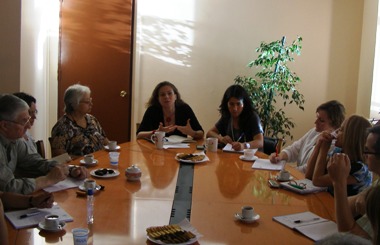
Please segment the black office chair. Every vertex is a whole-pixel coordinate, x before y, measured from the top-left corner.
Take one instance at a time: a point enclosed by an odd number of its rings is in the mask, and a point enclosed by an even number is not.
[[[35,142],[37,147],[37,151],[44,159],[45,157],[45,149],[43,140],[39,140]]]
[[[283,145],[286,142],[282,139],[274,138],[272,137],[264,136],[264,143],[263,152],[268,155],[269,155],[274,152],[276,152],[276,147],[279,154],[281,150]]]

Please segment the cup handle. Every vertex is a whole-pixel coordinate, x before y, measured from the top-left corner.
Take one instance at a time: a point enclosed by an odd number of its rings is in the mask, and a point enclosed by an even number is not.
[[[153,134],[151,137],[151,141],[156,142],[157,138],[157,136]]]

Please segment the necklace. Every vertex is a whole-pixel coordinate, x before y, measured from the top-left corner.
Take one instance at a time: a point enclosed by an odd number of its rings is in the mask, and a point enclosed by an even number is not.
[[[234,130],[233,119],[231,119],[231,124],[232,138],[233,142],[239,142],[244,135],[244,142],[245,140],[245,136],[243,132],[236,141],[235,141],[235,134]],[[239,134],[240,130],[240,128],[238,131]]]
[[[174,111],[168,116],[166,116],[165,121],[166,125],[169,125],[172,121],[173,119],[174,121],[175,112]]]

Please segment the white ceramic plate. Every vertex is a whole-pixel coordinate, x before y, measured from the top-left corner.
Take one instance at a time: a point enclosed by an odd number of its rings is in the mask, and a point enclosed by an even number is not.
[[[82,160],[81,158],[80,163],[80,164],[90,166],[97,165],[98,164],[98,160],[94,159],[92,163],[86,163],[83,158]]]
[[[251,159],[247,159],[243,156],[245,155],[243,155],[239,156],[240,159],[244,161],[250,161],[251,162],[257,160],[258,158],[259,157],[255,156]]]
[[[175,244],[170,244],[162,242],[163,241],[153,239],[148,236],[147,235],[147,239],[156,244],[165,245],[173,245]],[[184,243],[177,243],[174,245],[186,245],[195,243],[197,240],[196,236],[195,238],[191,239],[188,241]]]
[[[107,168],[107,170],[112,170],[115,172],[112,174],[108,174],[108,173],[104,175],[99,175],[95,174],[95,171],[100,170],[105,168],[99,168],[101,169],[96,169],[91,171],[90,174],[91,175],[98,178],[110,178],[118,176],[121,173],[118,170]]]
[[[39,223],[38,226],[41,230],[43,230],[51,232],[57,232],[63,230],[63,229],[66,224],[64,221],[60,221],[59,223],[59,227],[58,227],[54,229],[49,228],[45,227],[45,221],[43,221]]]
[[[243,218],[241,214],[239,213],[235,213],[234,218],[235,216],[235,219],[240,221],[244,223],[253,223],[260,219],[260,215],[256,214],[252,219],[247,219]]]
[[[178,161],[186,163],[198,163],[205,162],[209,160],[207,156],[205,154],[205,158],[201,160],[197,161],[187,160],[183,160],[178,158],[178,154],[179,155],[184,153],[177,153],[175,159]],[[195,153],[192,155],[204,155],[203,153],[199,154]]]
[[[105,146],[104,146],[107,151],[110,151],[109,146],[107,145]],[[120,146],[116,146],[116,149],[115,149],[111,151],[118,150],[120,149]]]
[[[280,182],[286,182],[292,180],[293,180],[293,176],[289,176],[291,177],[287,180],[280,179],[279,176],[276,176],[275,179]]]

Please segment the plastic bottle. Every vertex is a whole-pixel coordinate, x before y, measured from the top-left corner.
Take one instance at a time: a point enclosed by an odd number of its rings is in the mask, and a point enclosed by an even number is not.
[[[94,220],[93,212],[94,210],[94,200],[93,189],[88,189],[87,192],[87,224],[93,224]]]

